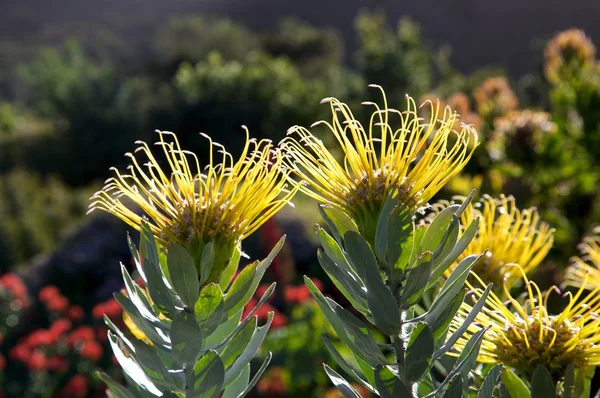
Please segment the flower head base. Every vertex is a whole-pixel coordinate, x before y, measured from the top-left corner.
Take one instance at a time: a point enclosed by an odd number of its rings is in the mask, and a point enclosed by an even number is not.
[[[481,85],[473,91],[478,112],[486,118],[493,118],[504,115],[510,111],[517,109],[518,105],[518,98],[510,87],[508,80],[504,77],[492,77],[483,81]]]
[[[562,78],[568,78],[584,69],[594,65],[595,61],[596,49],[594,45],[582,30],[575,29],[569,29],[558,34],[547,43],[544,53],[546,59],[545,68],[545,73],[548,80],[553,83],[559,82]]]
[[[585,286],[590,289],[600,288],[600,228],[596,228],[593,235],[585,238],[579,247],[582,253],[582,257],[574,257],[571,264],[567,269],[565,275],[565,284],[577,287]],[[584,283],[587,278],[588,284]]]
[[[210,142],[209,163],[202,173],[197,156],[181,148],[174,133],[159,131],[160,140],[155,144],[161,147],[168,169],[163,169],[147,144],[141,141],[135,152],[142,152],[147,160],[143,164],[131,153],[126,154],[132,162],[126,175],[113,168],[116,177],[108,179],[102,191],[95,194],[90,205],[90,212],[96,209],[103,210],[115,215],[134,228],[140,231],[143,218],[131,209],[120,198],[125,197],[138,206],[151,220],[150,227],[157,240],[165,248],[172,243],[178,243],[186,247],[199,266],[200,256],[206,243],[214,240],[217,259],[208,281],[216,281],[238,242],[253,232],[290,200],[295,191],[285,191],[286,177],[281,167],[282,157],[279,151],[274,149],[270,142],[248,139],[240,159],[236,161],[223,147],[205,136]]]
[[[530,378],[537,367],[543,364],[549,371],[555,381],[559,381],[563,377],[567,366],[572,363],[577,368],[600,365],[600,335],[596,334],[600,321],[597,313],[600,308],[600,296],[597,290],[580,300],[584,288],[579,289],[574,297],[568,292],[564,297],[568,297],[568,305],[559,315],[549,315],[547,308],[548,297],[552,291],[559,291],[556,287],[542,294],[537,285],[527,279],[523,270],[520,270],[526,289],[526,298],[522,304],[511,296],[505,284],[504,289],[509,298],[509,302],[503,302],[491,291],[485,305],[465,334],[454,346],[459,351],[464,348],[469,338],[483,327],[492,326],[485,334],[478,359],[481,363],[501,363],[517,370],[520,374]],[[470,305],[464,303],[450,325],[450,332],[457,330],[472,310]],[[483,292],[479,287],[474,288],[469,284],[473,291],[473,299],[481,298]],[[476,278],[479,285],[483,286],[481,279]]]
[[[416,209],[422,206],[465,166],[478,142],[476,133],[471,127],[463,125],[460,131],[452,129],[459,116],[448,108],[440,108],[439,103],[428,102],[424,105],[429,108],[428,118],[424,120],[418,114],[417,106],[412,98],[406,96],[407,108],[404,112],[389,107],[382,87],[376,86],[383,95],[383,107],[371,102],[362,103],[375,108],[366,127],[356,120],[348,106],[334,98],[322,100],[331,105],[332,121],[314,123],[326,125],[336,138],[344,154],[344,160],[341,164],[321,141],[304,128],[296,126],[289,130],[290,137],[283,140],[281,145],[292,173],[298,177],[300,190],[321,202],[341,209],[356,219],[362,232],[368,237],[374,235],[374,223],[387,196],[397,192],[400,203]]]
[[[446,272],[447,277],[458,263],[466,257],[475,254],[486,253],[474,266],[473,271],[487,283],[493,283],[495,287],[500,287],[504,282],[511,289],[520,279],[520,269],[509,265],[518,264],[528,274],[534,271],[551,249],[553,242],[553,229],[546,223],[540,220],[540,216],[535,208],[520,210],[516,207],[514,197],[501,196],[498,200],[486,195],[476,204],[470,203],[462,214],[460,222],[461,233],[478,217],[479,225],[476,235],[454,264]],[[435,213],[439,212],[450,204],[446,200],[432,205]]]

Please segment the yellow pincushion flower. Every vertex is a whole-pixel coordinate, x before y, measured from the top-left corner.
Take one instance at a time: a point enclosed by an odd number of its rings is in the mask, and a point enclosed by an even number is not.
[[[403,112],[389,107],[382,87],[374,86],[381,90],[383,97],[383,107],[371,102],[362,103],[376,108],[369,118],[368,125],[364,126],[356,119],[347,105],[334,98],[327,98],[322,101],[331,104],[332,122],[320,121],[312,126],[323,124],[332,132],[344,154],[343,162],[339,162],[323,143],[306,128],[296,126],[291,128],[281,145],[293,175],[298,176],[300,190],[321,202],[341,209],[356,219],[362,232],[368,237],[374,236],[374,226],[368,224],[376,220],[383,202],[388,195],[398,192],[401,203],[415,209],[423,205],[466,165],[478,143],[477,134],[473,128],[462,124],[460,132],[452,129],[459,116],[447,107],[440,109],[439,103],[427,102],[423,105],[429,108],[426,120],[419,117],[417,106],[412,98],[406,97],[407,108]]]
[[[595,235],[584,238],[583,242],[579,246],[583,256],[573,258],[572,263],[567,269],[565,275],[565,284],[577,287],[586,286],[591,289],[600,287],[600,228],[595,228]],[[589,277],[588,284],[583,283]]]
[[[520,270],[509,265],[518,264],[528,274],[532,273],[546,256],[553,244],[553,229],[546,223],[541,220],[539,214],[535,208],[520,210],[516,207],[514,196],[502,196],[497,199],[485,195],[479,202],[469,204],[463,213],[460,220],[460,229],[461,233],[477,218],[479,218],[479,227],[474,238],[457,260],[446,272],[447,277],[459,262],[469,255],[487,253],[474,266],[473,271],[488,283],[493,283],[496,288],[501,287],[505,280],[509,288],[513,287],[520,279]],[[438,213],[450,204],[446,201],[440,201],[432,206],[434,213]]]
[[[575,74],[579,73],[584,69],[593,67],[595,63],[596,48],[592,42],[583,31],[576,29],[569,29],[559,33],[548,42],[544,52],[546,62],[544,66],[546,76],[549,81],[553,83],[559,82],[563,79],[568,78]]]
[[[600,336],[597,332],[600,322],[600,318],[596,315],[600,309],[600,289],[596,289],[582,299],[583,287],[573,296],[569,293],[562,297],[568,297],[568,302],[564,310],[556,315],[550,315],[547,308],[548,297],[552,291],[560,292],[556,286],[543,294],[535,283],[528,280],[523,270],[515,266],[523,279],[526,295],[522,304],[511,296],[508,287],[504,286],[505,293],[509,298],[508,302],[503,302],[491,291],[483,308],[465,334],[457,342],[451,355],[459,356],[469,338],[483,327],[491,327],[485,333],[477,361],[483,363],[501,363],[516,370],[529,379],[539,364],[545,366],[557,382],[564,375],[565,369],[571,363],[577,368],[600,365]],[[472,310],[472,305],[463,303],[450,326],[450,334],[458,329]],[[473,289],[473,300],[479,299],[484,291],[479,287],[474,288],[468,283],[469,288]],[[483,281],[475,276],[479,285],[484,286]]]
[[[138,206],[151,221],[150,228],[160,244],[166,247],[172,243],[178,243],[186,247],[192,256],[198,260],[206,243],[214,240],[217,259],[221,258],[225,263],[238,242],[253,232],[287,203],[295,192],[286,190],[286,173],[282,168],[282,157],[280,151],[272,146],[271,142],[247,139],[242,155],[237,161],[220,145],[215,143],[207,136],[210,143],[209,162],[202,172],[198,158],[192,153],[181,148],[176,136],[170,132],[157,131],[161,140],[155,144],[161,147],[166,167],[162,168],[161,163],[145,142],[139,142],[135,153],[141,152],[146,159],[140,161],[131,153],[126,154],[132,162],[126,175],[112,167],[116,176],[107,180],[104,188],[93,196],[90,211],[103,210],[115,215],[134,228],[140,231],[143,218],[120,199],[125,197]],[[216,261],[208,281],[216,281],[224,265]]]

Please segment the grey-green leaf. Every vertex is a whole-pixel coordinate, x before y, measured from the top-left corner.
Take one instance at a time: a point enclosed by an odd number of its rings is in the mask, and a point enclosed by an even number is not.
[[[111,392],[114,398],[135,398],[135,395],[125,387],[120,385],[120,384],[113,380],[110,376],[103,372],[98,371],[96,373],[99,378],[107,385]]]
[[[332,382],[345,398],[361,398],[360,394],[341,376],[336,372],[328,366],[324,364],[325,371]]]
[[[214,264],[215,258],[215,254],[214,245],[212,241],[210,241],[204,246],[201,257],[200,266],[200,284],[203,284],[209,277]]]
[[[529,389],[524,381],[515,374],[512,370],[508,368],[504,368],[501,375],[501,379],[504,386],[510,395],[511,398],[531,398],[531,395]]]
[[[556,398],[556,391],[554,382],[550,373],[546,367],[539,365],[534,372],[531,383],[531,398]]]
[[[203,338],[200,328],[194,316],[183,312],[176,315],[173,320],[171,326],[170,335],[172,347],[172,352],[176,359],[182,363],[187,365],[191,364],[195,364],[197,359],[200,355],[202,350]]]
[[[376,259],[369,245],[363,237],[357,233],[349,230],[344,236],[344,240],[349,259],[358,271],[364,282],[367,288],[367,299],[374,323],[382,332],[388,335],[399,334],[401,327],[401,323],[400,314],[396,300],[393,294],[384,283],[381,276]]]
[[[461,398],[462,396],[463,384],[463,380],[460,374],[459,374],[454,377],[450,383],[448,388],[445,392],[443,396],[443,398]]]
[[[502,369],[502,364],[496,364],[493,368],[489,370],[480,389],[477,394],[477,398],[492,398],[498,382]]]
[[[378,366],[375,371],[375,383],[380,397],[385,398],[412,398],[410,391],[404,383],[386,367]]]
[[[405,357],[405,373],[406,379],[410,382],[414,382],[420,380],[421,378],[428,369],[433,354],[434,346],[434,341],[432,332],[426,323],[418,323],[412,332],[407,347]]]
[[[189,376],[187,397],[202,398],[216,398],[219,394],[222,388],[225,374],[225,370],[221,359],[215,351],[210,350],[198,360]]]
[[[257,324],[257,318],[255,317],[244,324],[243,328],[235,334],[220,354],[220,356],[226,369],[231,366],[238,357],[243,353],[256,330]]]
[[[175,291],[179,296],[187,308],[193,308],[198,297],[200,286],[198,279],[198,274],[192,257],[184,247],[178,244],[173,244],[169,246],[167,257],[167,264],[172,284]]]

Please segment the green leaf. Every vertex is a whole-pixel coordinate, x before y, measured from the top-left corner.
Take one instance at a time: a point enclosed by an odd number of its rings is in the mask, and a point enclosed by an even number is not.
[[[480,257],[479,255],[471,255],[461,261],[452,272],[442,287],[431,306],[432,308],[439,304],[444,305],[446,304],[449,298],[453,297],[464,288],[464,285],[474,264]]]
[[[245,323],[242,329],[236,333],[220,354],[226,369],[231,366],[238,357],[243,353],[256,330],[257,324],[257,318],[255,317]]]
[[[226,344],[233,335],[233,333],[239,325],[243,309],[240,309],[235,315],[230,318],[226,319],[223,323],[219,324],[215,330],[211,334],[202,336],[205,338],[204,349],[206,350],[210,349],[214,349],[220,346],[225,343]]]
[[[239,397],[243,397],[248,394],[248,393],[257,383],[269,364],[272,358],[272,354],[270,351],[267,357],[266,357],[261,366],[256,373],[242,394],[239,395]]]
[[[549,372],[545,367],[540,365],[536,369],[534,372],[531,383],[531,398],[553,398],[556,396],[556,392],[555,385]]]
[[[511,398],[531,398],[530,392],[525,382],[510,369],[508,368],[504,368],[501,375],[502,382],[504,386],[510,395]]]
[[[427,372],[421,381],[418,383],[417,392],[416,396],[421,397],[425,396],[432,393],[435,389],[433,384],[433,380],[430,372]]]
[[[156,265],[157,266],[159,265],[159,261],[158,250],[154,236],[147,221],[143,219],[140,234],[140,253],[142,257],[142,263],[147,260]]]
[[[223,300],[223,294],[219,286],[214,283],[210,283],[202,288],[197,301],[194,307],[194,313],[197,321],[201,328],[204,337],[209,335],[218,327],[225,312]]]
[[[463,233],[452,250],[436,267],[432,273],[432,279],[428,285],[428,288],[434,285],[443,274],[456,260],[464,251],[477,233],[479,225],[479,219],[475,219]]]
[[[167,286],[163,275],[158,264],[153,263],[151,260],[144,260],[143,264],[143,268],[148,281],[146,286],[153,302],[161,311],[167,314],[174,314],[176,311],[170,290]]]
[[[360,394],[342,377],[336,372],[328,366],[324,364],[325,371],[332,382],[344,397],[345,398],[361,398]]]
[[[342,238],[347,231],[353,231],[358,232],[358,228],[353,219],[344,212],[336,208],[327,205],[319,204],[319,211],[326,222],[331,232],[334,236],[338,244],[342,245]]]
[[[158,355],[155,350],[140,340],[134,339],[130,341],[133,344],[137,361],[148,377],[152,380],[153,384],[160,388],[162,390],[172,390],[176,388],[171,375],[169,374],[168,370]]]
[[[405,359],[405,376],[407,381],[412,382],[420,380],[421,378],[428,369],[433,354],[434,344],[433,334],[427,324],[419,322],[413,330],[406,350]]]
[[[575,386],[575,369],[573,363],[569,363],[565,371],[565,375],[564,377],[562,397],[565,398],[572,398],[574,394]]]
[[[229,289],[225,297],[224,303],[226,312],[229,316],[234,314],[246,305],[246,304],[254,294],[266,270],[285,242],[285,236],[283,236],[264,260],[259,263],[256,262],[248,266],[241,271]]]
[[[173,244],[169,246],[167,254],[167,264],[171,279],[172,286],[183,302],[188,308],[193,308],[198,297],[200,286],[198,279],[198,274],[192,257],[184,247],[178,244]]]
[[[178,361],[186,365],[195,364],[202,351],[203,337],[200,327],[193,315],[183,312],[176,315],[172,321],[170,335],[172,347],[172,353]]]
[[[359,280],[361,273],[356,270],[351,262],[349,262],[345,254],[343,253],[341,248],[338,244],[326,231],[321,228],[317,226],[316,232],[322,247],[328,257],[339,267],[355,276]]]
[[[451,205],[439,213],[433,220],[428,227],[423,238],[419,252],[422,253],[426,251],[434,252],[442,242],[454,218],[454,213],[461,207],[458,205]]]
[[[315,299],[319,307],[341,340],[364,360],[374,367],[379,364],[385,365],[387,361],[379,349],[369,329],[359,319],[355,317],[332,300],[326,299],[308,277],[305,276],[305,282],[309,290]]]
[[[335,361],[348,375],[352,376],[355,380],[359,382],[373,393],[375,392],[374,388],[355,371],[342,356],[338,351],[333,345],[327,336],[324,334],[321,336],[325,344],[325,346]]]
[[[110,376],[103,372],[97,371],[96,374],[100,380],[101,380],[107,385],[111,392],[114,398],[135,398],[135,395],[129,390],[112,379]]]
[[[498,382],[502,369],[502,364],[496,364],[493,368],[489,370],[480,389],[477,394],[477,398],[492,398]]]
[[[353,307],[364,314],[368,314],[368,305],[365,285],[351,273],[340,267],[337,267],[329,257],[320,249],[317,250],[317,255],[320,265],[343,295],[349,300]]]
[[[160,322],[159,318],[155,314],[150,303],[147,301],[143,295],[141,297],[138,293],[137,284],[134,282],[123,264],[121,263],[121,270],[127,293],[129,299],[144,318],[154,324],[159,324]]]
[[[375,383],[380,397],[385,398],[412,398],[412,395],[406,385],[394,374],[386,367],[378,366],[375,371]]]
[[[441,336],[445,334],[450,323],[463,302],[465,296],[465,292],[464,290],[449,300],[441,302],[435,307],[431,308],[429,312],[425,314],[424,319],[431,329],[435,340],[438,340]],[[415,320],[420,320],[419,318],[415,318]]]
[[[427,398],[436,396],[459,374],[463,375],[467,374],[471,370],[473,365],[476,361],[484,335],[488,328],[484,328],[479,330],[470,338],[453,368],[448,374],[444,380],[435,391],[425,396]]]
[[[188,387],[188,396],[196,398],[216,398],[219,394],[222,388],[225,372],[222,360],[215,351],[210,350],[198,360],[189,376]]]
[[[359,272],[367,288],[367,299],[369,307],[374,323],[380,331],[388,335],[400,334],[401,326],[400,312],[395,298],[393,294],[384,283],[381,276],[376,259],[369,245],[365,239],[356,232],[350,231],[345,234],[344,239],[349,259],[354,266]]]
[[[454,377],[450,383],[448,388],[445,392],[443,396],[443,398],[461,398],[462,396],[463,384],[463,380],[460,374],[459,374]]]
[[[237,268],[238,268],[242,253],[241,246],[239,242],[234,251],[219,280],[219,286],[224,292],[229,286]]]
[[[157,331],[157,329],[147,320],[143,317],[132,302],[120,292],[115,292],[113,296],[123,309],[129,316],[134,324],[155,344],[164,346],[170,344]]]
[[[225,390],[223,394],[222,398],[235,398],[242,397],[245,389],[247,388],[250,380],[250,364],[247,364],[243,369],[241,373]]]
[[[212,269],[214,264],[215,258],[215,254],[214,245],[212,241],[210,241],[204,246],[201,257],[200,266],[200,284],[204,284],[210,275]]]
[[[431,261],[432,257],[430,252],[426,252],[417,260],[418,262],[415,266],[408,271],[408,276],[401,297],[401,308],[408,308],[417,303],[421,298],[429,281],[430,277],[432,264]]]
[[[393,270],[397,261],[401,255],[402,243],[406,241],[412,231],[412,218],[413,214],[407,206],[398,204],[397,196],[393,195],[388,195],[378,219],[376,230],[374,250],[379,260],[391,270]]]
[[[266,324],[261,327],[258,327],[243,352],[235,361],[225,375],[224,384],[227,387],[231,382],[237,378],[247,364],[253,359],[262,343],[273,320],[273,312],[270,311]]]
[[[596,367],[592,366],[581,368],[575,370],[576,378],[575,376],[576,381],[575,394],[574,392],[575,397],[580,398],[588,398],[591,394],[591,382],[595,372]]]
[[[135,381],[135,384],[144,390],[150,392],[156,396],[160,396],[161,392],[148,377],[138,362],[124,351],[121,347],[121,343],[115,334],[108,332],[108,340],[114,354],[118,362],[125,374]]]
[[[354,353],[352,354],[362,374],[367,381],[369,385],[366,385],[367,389],[375,393],[376,393],[375,387],[371,387],[375,385],[375,369],[360,357]]]
[[[487,298],[492,288],[492,284],[489,284],[486,288],[482,295],[476,303],[472,308],[468,315],[462,324],[446,341],[435,353],[434,360],[436,360],[440,358],[451,349],[458,339],[463,335],[479,313],[485,304]]]

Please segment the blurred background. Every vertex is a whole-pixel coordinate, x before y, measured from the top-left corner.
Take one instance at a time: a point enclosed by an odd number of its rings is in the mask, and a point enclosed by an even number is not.
[[[78,1],[3,0],[0,6],[0,397],[104,397],[104,387],[92,375],[99,367],[118,379],[119,370],[108,347],[102,313],[121,323],[122,315],[111,294],[122,287],[119,263],[130,264],[125,225],[107,215],[96,213],[85,217],[89,198],[110,175],[108,168],[127,166],[123,153],[133,150],[135,140],[155,141],[155,129],[176,131],[183,146],[203,156],[207,143],[197,133],[205,132],[236,154],[246,138],[240,125],[248,126],[252,136],[279,141],[293,124],[307,126],[330,113],[319,101],[333,95],[350,104],[359,118],[369,114],[359,102],[379,99],[377,91],[366,88],[370,82],[385,87],[391,106],[403,108],[405,92],[419,100],[438,99],[460,113],[464,122],[475,125],[482,141],[468,167],[438,195],[441,199],[466,194],[476,187],[480,193],[514,195],[520,208],[536,206],[555,229],[555,246],[536,276],[544,287],[561,281],[561,274],[582,238],[600,222],[600,74],[594,42],[600,42],[599,5],[592,0],[531,2],[508,0],[501,3],[475,0],[402,2],[354,0],[330,0],[325,2],[260,0]],[[244,250],[253,258],[266,255],[284,232],[288,235],[286,247],[272,266],[264,283],[278,281],[276,298],[261,308],[260,316],[276,311],[274,325],[262,352],[274,352],[273,364],[256,389],[256,397],[336,396],[320,367],[329,360],[319,335],[332,332],[314,306],[302,282],[303,273],[318,277],[330,294],[343,301],[332,286],[328,286],[317,262],[312,227],[319,219],[316,203],[297,195],[295,210],[284,210],[245,242]]]

